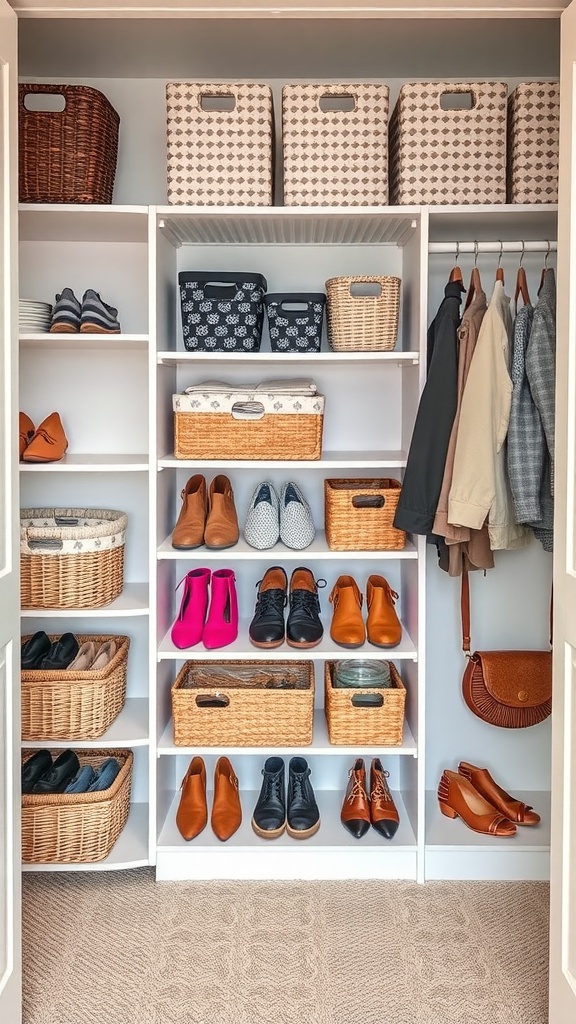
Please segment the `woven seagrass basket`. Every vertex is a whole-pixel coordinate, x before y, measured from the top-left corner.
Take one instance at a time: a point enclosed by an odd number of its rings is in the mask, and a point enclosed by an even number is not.
[[[21,670],[21,698],[22,740],[79,740],[99,737],[106,731],[124,707],[126,690],[127,663],[130,640],[128,636],[114,635],[75,634],[79,644],[92,640],[97,646],[112,639],[116,644],[116,654],[101,671]],[[29,636],[22,636],[22,644],[28,640]],[[52,641],[58,639],[56,635],[48,637]]]
[[[26,608],[68,608],[99,607],[109,603],[121,593],[123,588],[125,531],[128,517],[120,511],[107,509],[51,508],[23,508],[21,512],[20,546],[21,560],[21,607]]]
[[[85,863],[101,861],[108,856],[124,827],[129,816],[133,757],[132,751],[125,749],[76,750],[81,767],[88,764],[96,768],[108,757],[115,757],[120,763],[122,768],[107,791],[79,794],[22,794],[22,860],[26,863]],[[22,758],[30,756],[31,751],[26,751]],[[52,751],[54,757],[63,751]]]
[[[60,203],[111,204],[116,170],[120,117],[106,97],[98,90],[86,86],[37,84],[27,83],[19,85],[19,201],[23,203]],[[30,110],[25,107],[26,97],[31,94],[59,95],[64,98],[65,106],[62,111]]]
[[[395,665],[388,661],[393,685],[389,688],[335,688],[333,685],[334,661],[325,662],[325,711],[330,743],[336,745],[361,745],[398,746],[402,744],[404,720],[406,691]],[[380,696],[382,700],[381,706],[360,706],[354,703],[365,694]]]
[[[179,746],[268,746],[309,745],[312,740],[314,693],[314,668],[312,662],[231,661],[219,664],[201,660],[185,662],[171,689],[174,736],[174,743]],[[287,688],[282,678],[297,683],[297,688]],[[239,678],[242,669],[246,678]]]
[[[325,501],[325,528],[328,547],[334,550],[400,550],[405,547],[406,533],[392,526],[401,490],[400,482],[391,478],[376,479],[324,479]]]
[[[394,349],[397,340],[400,304],[400,279],[392,276],[349,276],[333,278],[326,281],[328,338],[331,349],[335,351],[384,351]],[[379,286],[379,294],[352,294],[352,287],[367,284]]]

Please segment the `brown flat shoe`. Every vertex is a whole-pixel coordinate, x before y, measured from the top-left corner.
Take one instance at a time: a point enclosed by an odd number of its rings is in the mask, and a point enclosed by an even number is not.
[[[472,830],[483,834],[510,838],[517,832],[516,826],[483,797],[465,777],[452,771],[445,770],[441,778],[438,790],[438,799],[441,812],[449,818],[461,817],[465,824]]]
[[[181,797],[176,816],[176,824],[183,838],[188,841],[194,839],[205,827],[207,823],[206,776],[204,761],[201,757],[194,757],[191,761],[181,786]]]
[[[362,612],[362,606],[363,598],[358,586],[351,575],[342,575],[337,580],[328,599],[333,605],[334,609],[330,631],[330,635],[333,641],[340,646],[350,648],[362,646],[366,638],[366,632]]]
[[[172,533],[172,547],[179,549],[193,549],[202,545],[204,538],[204,532],[207,502],[205,477],[199,474],[190,477],[181,493],[182,505],[176,524]]]
[[[399,595],[392,589],[384,577],[377,575],[370,575],[367,584],[367,599],[368,613],[366,630],[368,641],[375,646],[388,648],[397,646],[402,638],[402,627],[395,610],[394,604]]]
[[[380,835],[387,839],[392,839],[396,833],[399,825],[399,814],[389,789],[387,781],[389,774],[383,767],[379,758],[374,758],[371,763],[370,778],[370,813],[372,826]]]
[[[23,454],[33,437],[35,430],[33,422],[26,413],[20,412],[19,415],[19,459],[22,460]]]
[[[480,768],[467,762],[461,762],[458,767],[458,773],[467,779],[478,792],[509,820],[519,825],[537,825],[541,820],[539,815],[528,805],[515,799],[497,785],[486,768]]]
[[[208,548],[219,549],[227,548],[237,544],[239,537],[239,528],[232,487],[229,478],[224,475],[218,475],[213,480],[210,486],[208,498],[208,513],[204,533],[204,542]]]
[[[349,772],[349,778],[341,810],[341,822],[344,826],[355,838],[360,839],[368,832],[370,825],[370,803],[366,787],[366,778],[364,762],[362,758],[357,758],[352,768]]]
[[[50,462],[59,461],[67,451],[68,442],[59,414],[55,412],[44,419],[37,428],[32,439],[23,453],[22,460],[32,462]]]
[[[242,822],[242,814],[238,788],[238,781],[228,757],[221,756],[218,760],[215,767],[214,782],[214,797],[211,818],[212,829],[219,840],[226,841],[236,832]]]

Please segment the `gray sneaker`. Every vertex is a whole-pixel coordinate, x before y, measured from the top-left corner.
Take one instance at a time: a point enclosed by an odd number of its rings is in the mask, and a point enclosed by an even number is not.
[[[96,291],[89,289],[83,294],[80,327],[80,333],[99,333],[108,334],[120,333],[121,329],[118,319],[118,310],[104,302]]]
[[[77,333],[80,331],[81,313],[81,306],[72,289],[66,286],[61,293],[55,296],[55,303],[53,307],[51,320],[50,333]]]

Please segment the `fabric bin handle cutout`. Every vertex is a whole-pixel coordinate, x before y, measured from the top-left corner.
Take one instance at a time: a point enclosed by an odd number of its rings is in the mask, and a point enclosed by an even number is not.
[[[231,93],[221,93],[208,92],[200,94],[200,106],[203,111],[224,112],[233,112],[236,107],[236,97]]]
[[[357,108],[356,97],[349,93],[325,93],[319,97],[318,104],[319,110],[323,113],[327,114],[332,113],[346,113],[355,112]]]
[[[439,98],[439,102],[441,109],[446,111],[457,110],[472,110],[476,104],[476,97],[473,91],[468,88],[455,89],[453,90],[447,90],[442,93]]]
[[[263,418],[265,414],[265,409],[263,404],[259,402],[237,402],[232,407],[231,411],[233,418],[237,419],[258,420]]]

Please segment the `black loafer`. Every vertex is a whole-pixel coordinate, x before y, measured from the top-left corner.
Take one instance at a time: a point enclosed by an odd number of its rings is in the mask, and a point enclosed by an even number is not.
[[[314,835],[320,827],[320,814],[315,798],[312,786],[309,780],[310,769],[305,758],[299,757],[292,757],[289,763],[288,792],[287,799],[287,821],[286,832],[294,838],[304,839]]]
[[[308,568],[298,567],[293,571],[290,583],[289,610],[286,628],[286,638],[289,645],[294,647],[309,648],[313,647],[320,643],[323,635],[323,628],[319,615],[320,608],[316,582],[312,573]]]
[[[270,839],[278,837],[284,832],[286,825],[285,770],[283,759],[277,756],[268,757],[262,771],[263,781],[259,797],[253,813],[252,822],[252,827],[255,833],[263,838]]]
[[[39,668],[42,661],[47,655],[50,650],[51,643],[46,632],[41,630],[37,632],[31,637],[21,647],[21,669],[29,670]]]
[[[38,779],[32,790],[33,794],[44,793],[62,793],[80,769],[79,759],[73,750],[68,749],[63,751],[53,763],[50,769]]]
[[[31,793],[38,780],[50,770],[52,766],[52,756],[48,749],[41,749],[36,752],[30,757],[22,763],[21,772],[21,789],[22,793]]]
[[[56,670],[65,669],[74,659],[78,653],[79,649],[78,641],[73,633],[69,632],[64,634],[56,641],[51,644],[48,652],[42,661],[39,667],[45,670]]]
[[[267,570],[263,578],[259,583],[259,589],[254,616],[249,627],[249,636],[251,643],[255,646],[263,648],[271,648],[279,646],[284,642],[285,636],[284,611],[287,598],[287,577],[283,567],[274,566]]]

